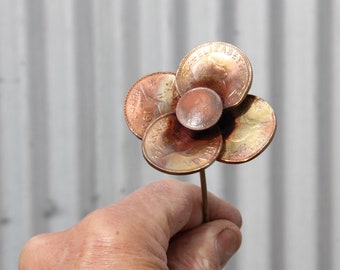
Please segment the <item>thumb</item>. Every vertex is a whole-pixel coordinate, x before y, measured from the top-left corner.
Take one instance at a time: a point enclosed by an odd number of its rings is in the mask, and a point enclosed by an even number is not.
[[[189,231],[180,234],[174,237],[169,246],[168,253],[168,266],[170,270],[189,269],[196,269],[213,270],[222,269],[223,267],[239,248],[241,244],[242,238],[241,233],[237,225],[227,220],[218,220],[206,223]]]

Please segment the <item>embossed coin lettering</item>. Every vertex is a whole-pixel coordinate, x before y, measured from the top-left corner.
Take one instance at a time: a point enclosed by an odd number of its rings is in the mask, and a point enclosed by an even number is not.
[[[276,128],[276,119],[274,111],[267,102],[260,98],[252,95],[247,95],[246,99],[237,107],[229,111],[224,111],[219,123],[223,135],[224,143],[221,153],[217,159],[219,161],[227,163],[240,163],[248,161],[260,154],[267,146],[271,141],[274,135]]]
[[[179,100],[177,104],[176,110],[176,114],[178,119],[181,124],[190,129],[195,130],[203,130],[209,128],[217,123],[222,113],[223,107],[221,99],[216,92],[208,88],[198,87],[200,88],[195,88],[185,93]]]
[[[144,156],[150,165],[163,172],[171,174],[186,174],[199,171],[209,166],[218,156],[222,147],[223,142],[220,130],[215,126],[204,131],[195,131],[185,128],[177,119],[175,113],[169,113],[161,116],[148,127],[143,138],[142,149]]]
[[[240,49],[230,44],[221,42],[213,42],[211,43],[207,43],[197,47],[188,53],[183,59],[180,64],[176,74],[176,86],[178,91],[181,95],[190,90],[197,87],[206,87],[212,89],[220,95],[225,109],[236,106],[244,99],[248,92],[252,81],[252,70],[250,62],[246,56]]]
[[[124,113],[127,124],[130,129],[138,138],[142,138],[146,129],[152,121],[161,115],[164,114],[175,111],[179,95],[174,86],[175,73],[165,72],[156,72],[143,77],[134,84],[128,92],[125,100]]]

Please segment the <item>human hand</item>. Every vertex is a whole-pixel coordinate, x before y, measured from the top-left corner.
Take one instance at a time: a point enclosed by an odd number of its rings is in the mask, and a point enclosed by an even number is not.
[[[22,250],[19,261],[19,270],[60,269],[165,269],[221,269],[239,247],[241,243],[241,234],[239,228],[242,222],[240,214],[235,207],[211,194],[208,198],[209,202],[210,222],[202,224],[202,206],[201,191],[198,186],[174,180],[160,180],[141,188],[113,205],[92,212],[77,224],[66,231],[39,235],[29,240]]]

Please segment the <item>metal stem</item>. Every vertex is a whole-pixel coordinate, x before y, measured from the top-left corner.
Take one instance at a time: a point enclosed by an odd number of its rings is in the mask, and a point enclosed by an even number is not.
[[[205,171],[203,168],[199,173],[200,173],[200,179],[202,195],[202,206],[203,218],[203,222],[205,223],[209,221],[209,217],[208,200],[207,188]]]

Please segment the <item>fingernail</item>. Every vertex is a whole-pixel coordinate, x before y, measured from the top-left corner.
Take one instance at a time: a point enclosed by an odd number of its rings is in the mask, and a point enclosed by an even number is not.
[[[219,233],[219,234],[217,238],[216,247],[220,262],[220,265],[224,265],[232,256],[238,249],[240,245],[240,240],[238,235],[233,231],[229,229],[226,229]]]

